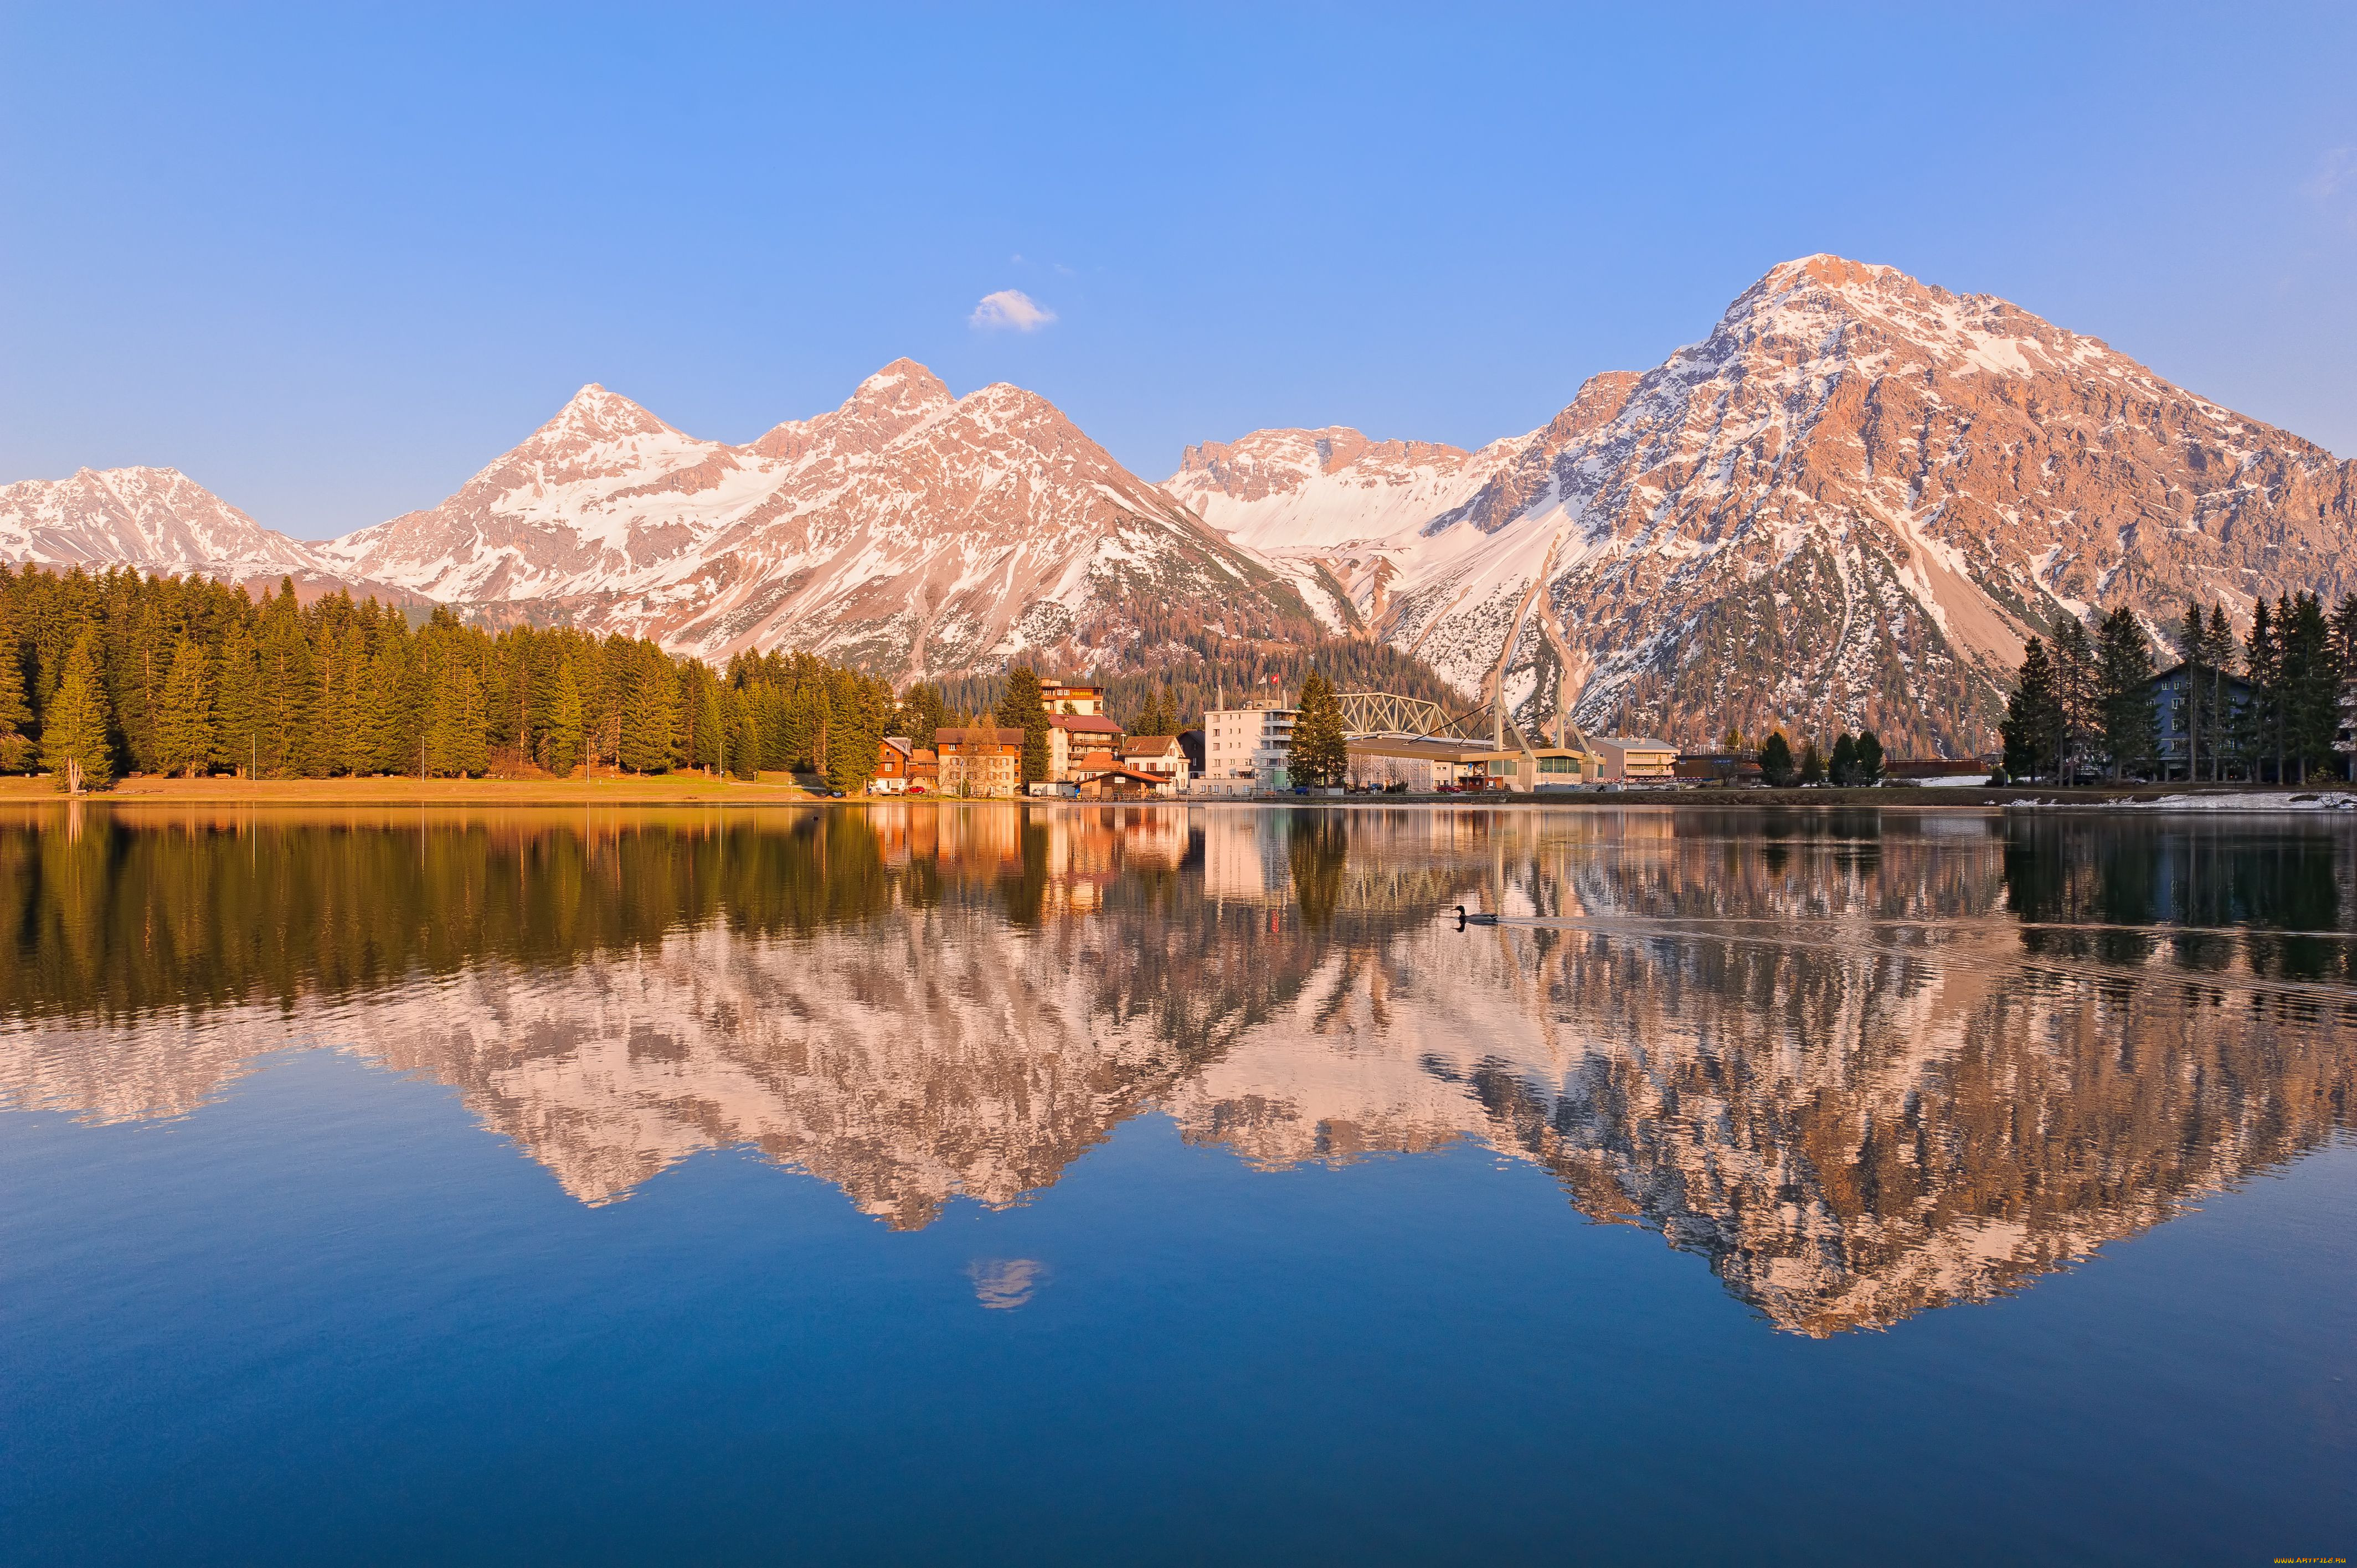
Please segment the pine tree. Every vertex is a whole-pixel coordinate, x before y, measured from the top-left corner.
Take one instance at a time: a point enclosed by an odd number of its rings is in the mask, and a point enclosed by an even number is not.
[[[1289,751],[1288,770],[1295,782],[1316,788],[1330,788],[1341,783],[1347,774],[1349,760],[1344,720],[1338,695],[1325,674],[1313,669],[1303,681]]]
[[[909,739],[916,748],[931,748],[934,745],[934,732],[943,725],[943,703],[939,690],[931,684],[921,682],[910,688],[901,701],[899,720],[899,733]]]
[[[1884,746],[1873,730],[1866,729],[1859,732],[1855,741],[1852,782],[1861,786],[1878,786],[1883,782],[1885,759]]]
[[[249,615],[241,615],[229,628],[217,653],[212,685],[218,760],[228,764],[240,778],[251,778],[258,768],[261,753],[261,714],[256,649]]]
[[[488,768],[488,739],[480,678],[456,645],[447,639],[436,639],[426,658],[430,668],[427,704],[421,739],[421,775],[436,777],[477,776]]]
[[[2147,770],[2158,752],[2158,722],[2150,683],[2155,670],[2150,644],[2134,611],[2124,605],[2104,618],[2099,631],[2097,660],[2097,700],[2102,748],[2109,773],[2115,780]]]
[[[2004,770],[2016,780],[2057,774],[2058,745],[2061,729],[2061,703],[2055,671],[2042,640],[2034,636],[2028,639],[2024,659],[1999,731],[2004,743]]]
[[[78,795],[85,789],[104,790],[112,785],[114,776],[112,711],[98,672],[98,639],[93,632],[84,631],[67,658],[59,687],[44,715],[43,755],[60,789]]]
[[[1822,785],[1827,778],[1827,767],[1825,759],[1813,739],[1805,743],[1799,766],[1798,781],[1802,786]]]
[[[314,663],[291,579],[283,583],[279,595],[266,595],[257,611],[261,630],[256,644],[254,733],[257,744],[249,748],[263,774],[273,777],[296,776],[311,770],[312,715],[317,706]]]
[[[999,726],[1023,729],[1022,781],[1025,786],[1048,779],[1050,753],[1048,737],[1049,723],[1037,671],[1028,665],[1016,667],[1009,671],[1006,694],[998,703],[996,717]]]
[[[1844,731],[1838,735],[1833,746],[1829,767],[1830,780],[1836,787],[1847,788],[1857,782],[1857,740],[1849,732]]]
[[[357,771],[382,774],[401,774],[415,765],[415,753],[411,742],[409,648],[405,637],[385,636],[370,657],[364,697],[359,714],[354,749]]]
[[[27,703],[20,638],[12,602],[17,579],[5,564],[0,564],[0,772],[20,771],[32,764],[33,746],[23,731],[32,716]]]
[[[1178,735],[1178,713],[1166,689],[1157,685],[1150,693],[1135,723],[1130,726],[1129,733],[1138,736],[1166,736]]]
[[[641,664],[624,704],[617,749],[619,766],[635,773],[651,774],[667,771],[672,764],[675,698],[673,675],[667,665]]]
[[[1795,780],[1795,764],[1789,742],[1780,730],[1772,733],[1762,745],[1758,759],[1763,779],[1768,785],[1778,788],[1790,787]]]
[[[2330,625],[2319,596],[2304,590],[2292,600],[2288,618],[2278,625],[2284,652],[2283,695],[2287,755],[2301,784],[2306,782],[2311,768],[2321,770],[2331,765],[2338,737],[2341,676]]]
[[[193,639],[184,636],[178,640],[171,658],[157,715],[157,764],[164,772],[191,777],[210,769],[217,752],[210,686],[211,662]]]
[[[2276,632],[2276,618],[2268,603],[2262,597],[2255,604],[2253,623],[2244,649],[2245,671],[2254,690],[2242,732],[2254,781],[2259,779],[2263,768],[2272,757],[2273,778],[2279,782],[2283,776],[2281,748],[2281,703],[2282,650]]]
[[[583,705],[569,664],[558,664],[556,677],[545,684],[540,708],[542,719],[538,757],[542,767],[557,777],[566,777],[582,761],[584,740]]]
[[[2050,651],[2055,672],[2058,702],[2054,713],[2057,725],[2055,746],[2058,782],[2077,782],[2100,734],[2095,650],[2083,622],[2067,614],[2055,628]]]
[[[2340,731],[2357,720],[2357,592],[2345,596],[2334,613],[2331,623],[2331,640],[2334,662],[2341,676],[2336,698],[2336,751]],[[2357,777],[2357,757],[2342,752],[2339,755],[2337,770],[2343,779]]]

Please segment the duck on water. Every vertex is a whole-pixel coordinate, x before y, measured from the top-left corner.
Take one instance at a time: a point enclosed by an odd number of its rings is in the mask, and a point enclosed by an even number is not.
[[[1456,913],[1458,924],[1458,929],[1461,930],[1470,926],[1494,926],[1500,923],[1501,917],[1492,913],[1469,913],[1465,906],[1456,906]]]

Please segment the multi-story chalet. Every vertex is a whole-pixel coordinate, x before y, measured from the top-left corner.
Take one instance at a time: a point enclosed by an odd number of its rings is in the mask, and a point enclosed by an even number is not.
[[[877,769],[869,786],[869,792],[877,794],[901,794],[908,790],[910,775],[910,762],[916,748],[908,737],[886,736],[881,742]]]
[[[906,793],[932,795],[940,792],[940,776],[938,752],[932,747],[917,747],[911,752],[908,764],[908,782]]]
[[[1133,770],[1152,775],[1166,780],[1165,793],[1182,793],[1188,789],[1191,771],[1189,757],[1176,736],[1140,736],[1129,739],[1122,745],[1120,755],[1123,764]]]
[[[2244,678],[2225,671],[2197,671],[2182,661],[2155,674],[2147,684],[2158,720],[2158,768],[2162,779],[2255,777],[2237,746],[2238,722],[2255,702],[2255,687]],[[2199,706],[2194,700],[2197,680],[2204,683]]]
[[[1018,727],[974,727],[936,730],[939,793],[950,796],[1012,798],[1020,792],[1024,732]]]
[[[1063,782],[1070,779],[1073,758],[1099,749],[1118,751],[1125,734],[1119,723],[1100,714],[1071,714],[1057,712],[1051,706],[1049,736],[1049,779]]]

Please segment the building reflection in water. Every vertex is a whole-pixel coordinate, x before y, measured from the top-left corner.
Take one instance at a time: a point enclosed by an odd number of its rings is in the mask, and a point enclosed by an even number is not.
[[[803,813],[29,812],[0,823],[0,894],[17,956],[0,985],[0,1103],[113,1121],[188,1114],[273,1049],[323,1044],[447,1083],[585,1204],[610,1203],[696,1151],[739,1144],[832,1183],[887,1225],[922,1227],[953,1197],[1017,1204],[1135,1115],[1165,1111],[1186,1136],[1271,1169],[1475,1142],[1545,1167],[1585,1216],[1656,1230],[1781,1326],[1819,1336],[2007,1291],[2352,1126],[2352,839],[2329,825],[2132,824],[1962,814],[888,806]],[[991,1304],[1027,1300],[1035,1277],[1011,1265],[975,1283]],[[1462,902],[1511,918],[1461,932],[1439,913]]]

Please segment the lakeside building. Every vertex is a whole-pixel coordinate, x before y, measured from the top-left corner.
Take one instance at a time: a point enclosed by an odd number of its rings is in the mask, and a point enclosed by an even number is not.
[[[1461,785],[1470,773],[1480,770],[1491,751],[1486,744],[1431,737],[1383,736],[1351,738],[1347,744],[1349,762],[1345,777],[1348,787],[1378,791],[1394,788],[1425,794]]]
[[[2188,663],[2180,662],[2155,674],[2147,684],[2158,717],[2158,774],[2164,779],[2187,778],[2191,770],[2193,697],[2196,676]],[[2244,770],[2245,765],[2231,739],[2255,703],[2257,692],[2249,679],[2219,670],[2201,678],[2218,682],[2212,700],[2222,699],[2224,713],[2208,721],[2200,738],[2201,768],[2210,769],[2214,758],[2219,778]],[[2346,749],[2350,732],[2343,722],[2336,749]]]
[[[1205,712],[1205,762],[1196,793],[1232,794],[1282,791],[1292,787],[1288,770],[1291,739],[1300,711],[1267,699],[1254,699],[1238,708],[1219,707]]]
[[[1104,717],[1103,687],[1092,683],[1042,680],[1041,694],[1044,704],[1050,714]]]
[[[1592,742],[1602,761],[1601,779],[1608,783],[1675,783],[1679,749],[1670,743],[1652,737],[1593,737]]]
[[[1125,735],[1119,723],[1100,714],[1076,714],[1051,711],[1049,721],[1049,779],[1060,782],[1070,780],[1074,758],[1098,749],[1118,751]]]
[[[1764,780],[1756,753],[1745,752],[1710,752],[1681,754],[1676,760],[1674,782],[1683,784],[1731,786],[1737,784],[1760,784]]]
[[[1165,782],[1164,793],[1184,793],[1189,788],[1192,771],[1187,753],[1177,736],[1140,736],[1125,741],[1118,753],[1124,765],[1137,771],[1157,777]]]
[[[1071,783],[1074,794],[1082,799],[1146,799],[1170,792],[1168,779],[1125,765],[1109,751],[1092,752],[1074,766]]]
[[[938,793],[952,796],[1013,798],[1019,792],[1024,730],[1012,727],[972,727],[937,730],[935,738],[938,759]]]
[[[877,769],[867,789],[871,794],[894,795],[905,793],[909,788],[911,759],[916,749],[909,738],[902,736],[885,736],[881,742]]]
[[[1471,759],[1463,781],[1466,787],[1528,792],[1590,786],[1602,781],[1600,761],[1597,754],[1566,746],[1523,749],[1484,749]]]
[[[911,752],[908,765],[908,782],[905,792],[909,794],[937,794],[940,789],[938,754],[933,747],[918,747]]]

